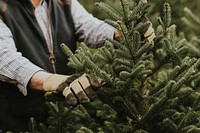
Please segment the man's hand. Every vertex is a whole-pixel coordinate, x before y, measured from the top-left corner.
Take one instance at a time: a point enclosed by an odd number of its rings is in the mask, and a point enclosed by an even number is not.
[[[118,41],[119,43],[120,41],[120,35],[118,30],[117,29],[114,33],[114,40]]]
[[[141,20],[138,21],[138,23],[144,23],[148,21],[150,22],[150,25],[149,26],[144,28],[139,31],[143,38],[142,39],[143,42],[153,42],[155,37],[156,37],[155,32],[152,26],[152,24],[147,17],[142,17]],[[120,35],[119,31],[116,30],[114,33],[114,38],[113,36],[114,40],[115,40],[119,42],[120,42]]]
[[[140,19],[142,20],[138,20],[143,23],[144,23],[148,21],[150,22],[150,25],[149,26],[145,28],[138,32],[140,32],[140,33],[143,37],[143,41],[146,42],[153,42],[155,37],[156,37],[155,32],[152,26],[152,24],[147,17],[144,16]]]
[[[80,103],[85,103],[89,102],[95,98],[96,96],[96,94],[94,90],[92,90],[101,86],[100,80],[99,82],[96,78],[86,74],[79,75],[81,74],[76,74],[69,76],[57,74],[52,74],[44,81],[43,85],[43,89],[48,92],[52,92],[55,91],[62,94],[65,98],[67,103],[71,105],[75,105],[79,102]]]

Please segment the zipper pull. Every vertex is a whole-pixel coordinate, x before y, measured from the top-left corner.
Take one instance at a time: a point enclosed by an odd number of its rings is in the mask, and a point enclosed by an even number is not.
[[[56,69],[55,65],[56,61],[55,56],[53,52],[54,51],[50,51],[49,60],[52,66],[54,74],[55,72],[56,74]]]

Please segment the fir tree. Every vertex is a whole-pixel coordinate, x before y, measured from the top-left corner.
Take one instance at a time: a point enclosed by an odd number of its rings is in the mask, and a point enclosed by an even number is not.
[[[181,19],[184,24],[185,28],[185,34],[186,34],[189,41],[188,46],[188,47],[190,50],[190,52],[191,56],[200,57],[200,49],[199,45],[200,43],[199,36],[200,38],[199,34],[200,22],[200,18],[196,15],[187,7],[184,8],[184,13],[185,13],[183,17]]]
[[[48,126],[35,124],[34,119],[31,119],[30,129],[34,132],[62,132],[91,133],[95,132],[102,133],[127,133],[131,132],[138,133],[156,133],[160,132],[165,133],[196,133],[200,132],[200,95],[195,89],[199,86],[200,75],[199,71],[200,59],[188,56],[187,40],[181,36],[176,34],[176,25],[171,24],[171,8],[168,3],[164,3],[162,16],[158,18],[159,25],[156,29],[156,37],[154,42],[149,42],[144,39],[140,31],[149,26],[150,22],[140,22],[147,12],[149,5],[142,0],[137,2],[126,0],[120,0],[121,3],[117,11],[107,4],[100,2],[95,5],[110,15],[111,19],[104,20],[120,31],[121,38],[120,42],[107,38],[103,47],[98,49],[93,52],[85,44],[81,44],[76,53],[72,53],[68,47],[64,44],[60,45],[69,59],[68,65],[74,68],[79,72],[85,72],[95,76],[107,82],[97,91],[99,99],[87,105],[80,105],[74,108],[63,105],[65,103],[49,103],[51,116],[48,120]]]

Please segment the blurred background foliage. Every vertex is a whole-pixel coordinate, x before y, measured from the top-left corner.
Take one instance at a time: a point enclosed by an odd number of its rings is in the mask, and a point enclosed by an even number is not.
[[[162,12],[163,4],[166,2],[170,4],[172,8],[172,23],[173,23],[177,25],[177,31],[187,31],[192,29],[187,27],[182,21],[181,18],[185,16],[184,9],[186,7],[188,7],[193,13],[199,17],[200,17],[200,10],[199,6],[200,4],[200,0],[161,0],[149,0],[150,4],[151,4],[148,15],[149,19],[151,20],[155,27],[158,25],[157,19],[156,18],[161,15],[160,13]],[[120,0],[79,0],[80,3],[92,14],[96,17],[103,20],[106,18],[109,18],[109,16],[102,11],[99,10],[95,5],[96,2],[104,2],[110,5],[115,8],[117,8],[119,3],[120,3]],[[133,1],[135,0],[131,0]]]
[[[100,19],[105,19],[109,17],[106,13],[99,10],[95,5],[96,2],[105,2],[105,3],[110,5],[115,8],[116,8],[118,3],[119,3],[119,0],[79,0],[79,1],[87,10],[89,12],[94,16]]]
[[[150,19],[153,24],[154,28],[158,26],[159,24],[157,20],[157,17],[162,16],[161,12],[162,12],[164,3],[169,3],[172,9],[172,24],[176,24],[176,28],[177,34],[187,39],[188,40],[188,44],[189,50],[192,56],[200,57],[200,10],[199,6],[200,4],[200,0],[149,0],[150,6],[149,11],[147,14],[148,18]],[[95,5],[96,2],[104,2],[109,5],[116,9],[119,7],[120,0],[79,0],[79,1],[87,10],[89,12],[94,16],[102,20],[106,19],[107,18],[109,19],[112,18],[108,16],[105,12],[98,9]],[[132,1],[140,1],[138,0],[129,0]]]

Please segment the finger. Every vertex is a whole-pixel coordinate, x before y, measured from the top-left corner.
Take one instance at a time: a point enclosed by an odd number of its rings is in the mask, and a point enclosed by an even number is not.
[[[62,93],[66,86],[68,86],[68,84],[64,82],[65,83],[60,84],[57,89],[56,91],[60,93]]]
[[[94,100],[97,95],[95,91],[90,87],[89,87],[85,89],[85,92],[90,99],[93,100]]]
[[[68,86],[68,83],[64,82],[65,83],[60,84],[57,90],[58,93],[62,93],[63,97],[64,96],[67,103],[67,104],[72,105],[73,105],[73,106],[77,104],[77,100],[75,96],[72,92]]]
[[[70,85],[70,87],[74,93],[77,97],[79,102],[81,103],[85,103],[90,102],[90,100],[82,88],[82,87],[85,88],[82,86],[81,85],[79,82],[79,79],[77,79],[73,81]]]
[[[97,79],[96,77],[89,75],[85,75],[89,80],[90,86],[93,88],[98,88],[105,84],[107,83],[101,79]]]
[[[65,96],[66,102],[70,105],[76,105],[77,103],[77,99],[73,93],[72,92],[70,88],[70,87],[67,86],[63,91],[63,96]]]
[[[155,37],[154,28],[153,30],[152,23],[144,34],[144,37],[147,38],[149,42],[153,41],[153,40]]]
[[[147,38],[148,42],[153,42],[156,36],[154,32]]]
[[[67,84],[68,87],[74,80],[75,80],[81,76],[81,74],[73,74],[73,75],[66,79],[65,83]]]
[[[93,100],[96,96],[96,94],[94,90],[92,88],[88,78],[87,78],[85,74],[83,75],[79,78],[79,82],[82,87],[84,90],[86,94],[89,98]]]

